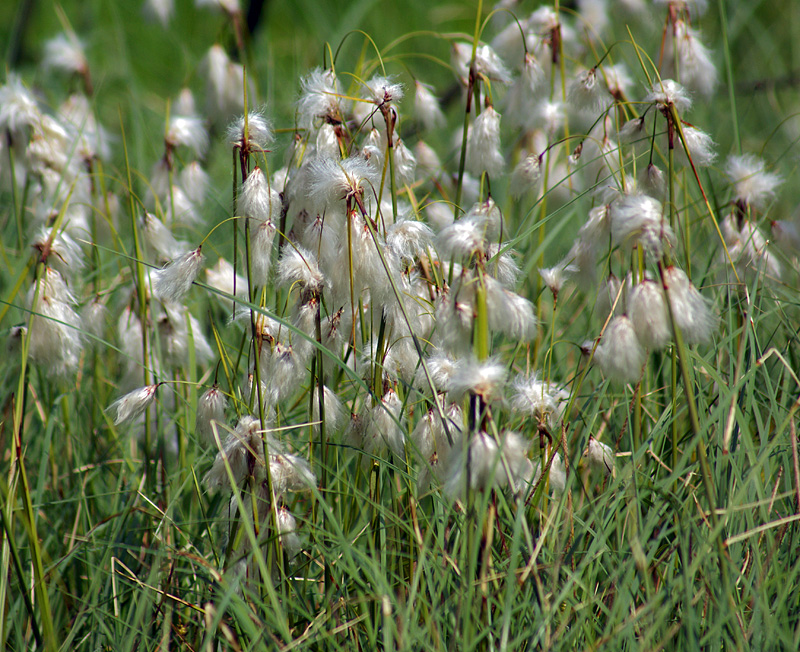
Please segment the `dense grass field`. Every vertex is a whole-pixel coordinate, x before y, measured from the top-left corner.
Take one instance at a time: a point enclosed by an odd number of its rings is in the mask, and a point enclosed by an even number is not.
[[[797,650],[800,646],[800,473],[797,430],[800,401],[800,157],[800,5],[792,1],[644,0],[409,2],[69,1],[21,0],[0,5],[0,44],[6,61],[0,81],[0,409],[2,520],[0,535],[0,647],[11,650]]]

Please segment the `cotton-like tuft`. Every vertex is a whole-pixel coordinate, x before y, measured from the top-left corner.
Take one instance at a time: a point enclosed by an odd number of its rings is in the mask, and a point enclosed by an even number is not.
[[[673,266],[664,270],[664,282],[672,310],[672,315],[687,344],[701,344],[708,343],[717,324],[717,319],[706,300],[694,286],[683,271]]]
[[[494,487],[501,488],[509,487],[513,493],[521,490],[525,482],[529,481],[533,473],[533,467],[527,456],[528,444],[518,433],[511,431],[501,431],[499,441],[483,430],[474,434],[469,443],[466,451],[452,457],[450,474],[445,486],[446,493],[454,497],[463,497],[466,489],[483,491]]]
[[[166,266],[154,273],[153,284],[153,290],[157,297],[179,303],[185,297],[199,273],[204,259],[200,247],[175,259]]]
[[[324,286],[325,280],[315,256],[310,252],[299,246],[286,246],[283,250],[277,269],[277,282],[280,287],[289,287],[297,283],[301,289],[319,293]]]
[[[224,424],[225,420],[225,411],[227,404],[225,396],[219,386],[215,384],[210,389],[203,393],[198,400],[195,425],[195,431],[199,438],[205,443],[212,443],[214,440],[213,432],[214,424]]]
[[[622,315],[614,318],[610,321],[595,352],[594,358],[604,374],[613,380],[623,383],[634,383],[639,380],[647,355],[638,338],[631,320],[626,316]]]
[[[450,394],[452,399],[457,401],[467,394],[479,396],[487,402],[492,402],[501,398],[505,385],[507,373],[507,367],[494,358],[482,361],[472,358],[466,358],[458,361],[456,370],[450,384]]]
[[[693,104],[690,95],[682,85],[671,79],[663,79],[654,81],[650,92],[645,98],[645,102],[652,102],[666,108],[673,104],[680,114],[689,110]]]
[[[209,145],[209,137],[205,126],[202,119],[197,116],[186,116],[176,115],[171,117],[165,139],[166,143],[171,147],[185,146],[191,148],[194,152],[196,156],[200,158],[204,157]]]
[[[263,110],[249,112],[246,117],[242,115],[230,124],[227,131],[228,140],[233,145],[252,151],[266,151],[274,139],[273,131],[271,123]]]
[[[661,203],[648,195],[635,194],[624,195],[610,205],[609,213],[612,239],[616,245],[636,244],[643,247],[644,251],[657,260],[671,247],[675,245],[675,235],[664,217]]]
[[[639,339],[643,346],[652,350],[660,350],[667,346],[672,338],[672,331],[668,307],[664,293],[659,283],[646,279],[633,288],[627,302],[629,315]]]
[[[539,191],[539,182],[541,179],[541,161],[539,156],[534,154],[530,154],[520,161],[514,169],[511,176],[509,188],[511,195],[517,198],[530,191],[535,192]]]
[[[725,169],[733,184],[734,188],[735,200],[740,203],[758,208],[763,208],[764,204],[775,196],[776,188],[783,182],[779,174],[767,171],[765,162],[750,154],[743,155],[733,155],[728,158]]]
[[[309,129],[313,128],[317,122],[326,121],[333,124],[341,122],[342,118],[342,110],[340,106],[340,91],[336,77],[332,70],[325,70],[318,68],[310,73],[301,80],[301,94],[297,103],[300,120],[300,126]]]
[[[155,384],[139,388],[121,397],[112,403],[106,410],[110,412],[114,412],[114,419],[115,425],[120,425],[131,421],[145,412],[148,406],[154,401],[159,384]]]
[[[426,129],[431,130],[442,128],[445,124],[445,117],[437,99],[429,86],[418,81],[415,84],[415,114],[418,119]]]
[[[500,114],[495,111],[493,107],[489,106],[485,108],[477,118],[470,129],[467,140],[466,163],[467,170],[478,177],[485,171],[492,178],[496,177],[501,174],[505,166],[505,161],[500,150]]]

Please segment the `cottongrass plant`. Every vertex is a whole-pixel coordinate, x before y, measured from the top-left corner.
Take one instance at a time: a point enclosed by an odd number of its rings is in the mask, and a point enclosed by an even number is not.
[[[43,97],[27,72],[9,72],[0,90],[0,187],[5,201],[2,319],[9,340],[3,374],[5,428],[0,644],[10,649],[689,649],[798,648],[800,469],[797,450],[797,288],[800,236],[783,149],[755,141],[780,125],[729,138],[717,117],[736,105],[718,94],[733,42],[703,2],[607,1],[564,7],[501,2],[491,16],[479,2],[472,32],[411,33],[381,49],[382,35],[349,37],[296,79],[263,77],[239,2],[196,2],[215,9],[222,42],[200,44],[188,87],[171,88],[153,133],[137,119],[108,117],[114,94],[98,83],[96,51],[69,29],[45,43],[40,67],[58,83]],[[176,36],[174,3],[149,1],[144,12]],[[153,115],[157,90],[135,100]],[[416,40],[435,49],[412,57]],[[75,77],[82,90],[60,97]]]

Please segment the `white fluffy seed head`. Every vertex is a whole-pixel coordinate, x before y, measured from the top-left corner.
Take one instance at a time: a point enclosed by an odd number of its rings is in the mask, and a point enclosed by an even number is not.
[[[663,107],[668,107],[673,104],[678,111],[679,114],[690,109],[692,104],[690,96],[683,86],[677,82],[671,79],[663,79],[654,82],[650,92],[645,98],[645,102],[651,102],[659,105]]]
[[[44,113],[32,126],[33,130],[26,151],[29,166],[36,172],[44,176],[50,173],[51,177],[56,183],[61,181],[60,175],[66,175],[70,178],[74,178],[78,172],[79,158],[70,155],[72,144],[72,139],[68,131],[61,122]]]
[[[424,465],[417,481],[421,487],[429,486],[432,473],[442,481],[442,472],[446,467],[449,456],[454,447],[453,444],[460,441],[462,424],[463,420],[460,409],[453,403],[445,409],[443,422],[436,410],[430,410],[420,420],[411,435],[411,442]],[[453,419],[451,412],[454,407],[458,410],[457,419]]]
[[[547,478],[550,491],[554,496],[560,496],[565,491],[567,482],[566,469],[560,454],[556,452],[552,456]],[[532,482],[534,483],[539,482],[542,472],[541,462],[537,461],[534,466],[534,470]]]
[[[251,224],[251,281],[254,286],[264,287],[269,277],[272,263],[272,253],[274,238],[277,231],[276,222],[269,220],[260,221],[255,219]]]
[[[467,394],[479,396],[487,402],[491,402],[501,399],[506,379],[507,372],[506,367],[497,360],[493,358],[482,361],[472,358],[460,359],[456,370],[451,381],[451,390],[450,395],[453,400],[457,401]]]
[[[678,13],[689,13],[694,18],[698,17],[706,12],[708,0],[653,0],[653,5],[674,9]]]
[[[285,453],[274,453],[270,450],[270,470],[273,492],[278,496],[288,492],[299,492],[311,490],[317,483],[316,477],[306,460],[296,455]]]
[[[486,302],[490,328],[503,333],[513,340],[524,341],[529,341],[536,335],[537,327],[537,322],[534,305],[527,299],[513,292],[502,287],[500,282],[489,276],[484,276],[484,283],[486,290]]]
[[[413,152],[407,147],[402,139],[398,139],[394,146],[394,159],[396,183],[400,186],[414,184],[417,162]],[[388,188],[385,184],[385,194],[387,194]]]
[[[170,118],[169,125],[165,139],[166,144],[172,148],[183,146],[191,148],[197,157],[202,158],[208,149],[209,137],[203,120],[197,116],[189,116],[175,115]]]
[[[404,458],[405,438],[405,433],[403,425],[403,404],[396,392],[390,388],[384,396],[380,404],[374,407],[372,413],[372,427],[380,434],[372,436],[381,436],[393,453],[400,458]]]
[[[467,77],[471,60],[471,54],[472,48],[471,44],[464,42],[454,42],[451,48],[451,65],[456,75],[466,82]]]
[[[537,109],[537,123],[541,123],[548,135],[551,139],[563,126],[566,119],[566,107],[562,102],[546,101],[540,103]]]
[[[205,200],[210,184],[209,175],[198,161],[193,161],[186,166],[180,173],[180,185],[186,195],[191,201],[197,205],[202,205]]]
[[[614,472],[615,456],[612,448],[590,436],[588,444],[583,454],[583,458],[591,469],[610,475]]]
[[[640,179],[640,188],[647,194],[663,202],[666,198],[667,192],[667,181],[666,176],[663,171],[654,164],[650,163],[643,172]]]
[[[265,368],[262,363],[262,378],[268,378],[269,386],[279,400],[284,400],[295,393],[302,381],[302,377],[306,372],[306,360],[303,355],[309,351],[297,349],[290,344],[278,342],[269,361],[269,366]]]
[[[280,217],[281,205],[281,200],[277,191],[271,188],[268,180],[259,167],[255,167],[249,174],[242,185],[238,205],[238,212],[242,215],[261,221],[269,221],[277,223]]]
[[[560,423],[569,398],[569,392],[562,386],[541,379],[535,374],[529,377],[521,375],[516,378],[512,384],[511,410],[521,415],[535,418],[549,428],[551,432],[557,430]]]
[[[115,425],[120,425],[131,421],[143,413],[154,400],[159,385],[155,384],[142,387],[126,394],[115,401],[106,410],[114,413],[114,419]]]
[[[628,91],[632,85],[632,81],[624,62],[612,65],[604,65],[602,69],[602,74],[606,81],[607,88],[616,99],[622,95],[627,95]]]
[[[174,13],[174,0],[146,0],[143,9],[143,13],[148,20],[156,20],[165,28],[167,27],[171,18]]]
[[[201,252],[201,247],[194,249],[175,259],[166,266],[154,273],[153,282],[153,291],[158,298],[180,303],[188,292],[201,269],[204,257]]]
[[[324,385],[323,398],[323,404],[325,432],[329,436],[340,431],[347,421],[348,414],[345,407],[334,391]],[[320,412],[319,388],[315,387],[313,392],[312,405],[312,417],[315,422],[321,421]],[[315,425],[315,429],[319,432],[319,425]]]
[[[88,63],[84,51],[84,45],[73,34],[60,34],[45,43],[43,62],[43,67],[56,69],[71,73],[84,74],[88,69]]]
[[[563,262],[549,268],[539,268],[538,271],[546,287],[553,293],[554,297],[557,297],[570,275],[578,272],[578,267],[573,264],[564,264]]]
[[[580,110],[590,112],[596,115],[606,110],[611,103],[612,99],[597,68],[592,68],[578,72],[568,85],[568,94],[572,105]]]
[[[229,14],[233,14],[240,11],[240,5],[239,0],[195,0],[195,6],[219,10],[226,12]]]
[[[796,220],[776,220],[771,223],[772,234],[777,244],[788,253],[796,255],[800,252],[800,222]]]
[[[758,208],[762,208],[765,203],[775,196],[776,189],[782,182],[780,175],[767,171],[764,162],[751,154],[733,155],[728,158],[725,169],[733,184],[735,200],[740,203]]]
[[[316,159],[309,165],[309,184],[308,195],[327,206],[337,206],[345,199],[366,193],[372,188],[376,188],[379,184],[379,176],[371,164],[363,158],[357,156],[339,161],[331,158]]]
[[[230,144],[249,151],[266,151],[274,139],[272,126],[263,109],[261,110],[248,112],[247,116],[241,116],[230,124],[227,131],[228,140]]]
[[[386,393],[381,401],[371,408],[366,408],[359,414],[353,416],[345,434],[345,440],[365,454],[361,464],[368,464],[371,456],[379,456],[388,449],[394,454],[404,458],[405,440],[404,429],[402,425],[403,416],[402,403],[394,390],[390,389]]]
[[[397,104],[403,98],[404,92],[404,88],[402,84],[397,82],[391,77],[375,76],[364,84],[365,93],[368,99],[378,106],[389,103]]]
[[[433,148],[424,141],[419,140],[414,147],[414,153],[418,163],[418,169],[424,170],[425,175],[429,175],[436,178],[441,172],[442,168],[441,160]]]
[[[52,300],[71,305],[76,304],[76,299],[69,287],[67,281],[63,275],[53,267],[47,266],[42,281],[40,296],[47,299]],[[32,299],[34,287],[32,286],[28,299]]]
[[[147,211],[143,219],[145,240],[161,258],[163,260],[171,260],[178,257],[185,248],[183,245],[176,240],[171,231],[157,216]]]
[[[277,528],[280,535],[280,540],[281,546],[286,552],[287,556],[291,561],[302,549],[302,544],[299,537],[296,533],[297,525],[295,517],[283,506],[278,510],[277,517]]]
[[[504,225],[502,211],[490,195],[485,201],[479,201],[473,204],[464,217],[474,217],[483,221],[485,233],[485,238],[490,241],[497,240],[504,232]]]
[[[86,266],[86,258],[79,244],[65,231],[53,233],[51,227],[43,226],[38,230],[34,239],[33,247],[47,257],[47,262],[50,268],[72,281],[81,275]]]
[[[618,133],[620,142],[627,144],[635,144],[639,143],[644,144],[650,138],[647,129],[646,116],[641,117],[629,120],[623,124]]]
[[[431,409],[427,414],[420,419],[410,437],[411,442],[420,458],[425,462],[429,462],[436,449],[433,431],[434,420],[438,417]]]
[[[442,229],[437,238],[437,248],[442,256],[448,259],[459,260],[470,257],[475,254],[484,252],[487,245],[486,239],[486,222],[482,217],[473,215],[463,217]]]
[[[387,228],[386,244],[392,248],[403,261],[409,263],[425,255],[428,249],[432,244],[434,235],[432,230],[426,223],[411,219],[401,219]]]
[[[467,140],[466,163],[467,170],[478,177],[485,171],[490,177],[495,178],[501,174],[505,166],[505,161],[500,150],[500,114],[495,111],[493,107],[489,106],[484,109],[476,119],[469,131]]]
[[[301,80],[301,95],[297,103],[300,120],[300,126],[311,129],[318,120],[325,121],[332,124],[338,124],[342,119],[342,113],[339,97],[340,93],[336,77],[332,70],[323,70],[318,67]]]
[[[676,148],[676,153],[680,155],[679,158],[685,165],[689,165],[689,157],[696,167],[708,167],[716,160],[715,143],[709,135],[701,130],[691,126],[683,125],[682,130],[683,135],[686,142],[686,147],[683,146],[683,142],[676,133],[676,140],[678,144]]]
[[[203,483],[211,490],[231,486],[231,476],[235,485],[239,486],[243,480],[251,474],[258,479],[264,479],[266,469],[264,457],[265,447],[269,455],[283,453],[282,449],[276,441],[262,432],[260,420],[248,414],[240,419],[233,431],[225,429],[229,434],[220,444],[220,449],[211,468],[203,478]],[[220,437],[225,430],[218,428],[217,432]]]
[[[659,283],[646,279],[633,288],[627,302],[629,315],[637,335],[643,346],[651,350],[660,350],[667,346],[672,338],[672,331],[668,307],[664,293]]]
[[[218,385],[215,384],[198,399],[196,415],[195,432],[204,443],[212,443],[214,440],[213,432],[214,424],[224,424],[225,420],[225,410],[227,405],[227,401],[224,394]]]
[[[659,201],[646,195],[638,194],[631,194],[622,196],[611,204],[609,212],[612,240],[617,245],[635,244],[642,247],[646,253],[656,259],[660,258],[667,249],[675,245],[675,237],[669,225],[664,218],[662,205]]]
[[[525,482],[529,481],[534,469],[527,456],[528,444],[517,432],[501,431],[499,443],[490,433],[479,431],[474,434],[468,445],[467,450],[458,455],[453,456],[450,473],[445,486],[446,493],[453,497],[464,496],[468,481],[470,489],[484,491],[493,487],[501,488],[508,487],[514,492],[521,490]]]
[[[501,57],[488,45],[481,45],[476,49],[475,62],[476,71],[481,74],[492,80],[507,84],[511,82],[511,75]]]
[[[537,192],[539,188],[539,182],[541,179],[541,162],[539,156],[534,154],[530,154],[519,162],[512,173],[509,186],[509,192],[515,197],[519,197],[529,191]]]
[[[711,51],[701,42],[699,31],[691,27],[683,20],[678,20],[673,27],[673,38],[666,42],[668,46],[664,53],[664,61],[667,62],[668,74],[674,74],[673,63],[677,59],[678,70],[677,74],[683,84],[690,89],[708,98],[712,95],[717,85],[717,71],[712,59]]]
[[[222,46],[215,44],[209,50],[202,64],[206,80],[206,113],[217,125],[224,126],[232,116],[243,111],[244,107],[244,67],[230,60]]]
[[[97,295],[85,304],[80,316],[81,323],[88,333],[98,338],[102,338],[105,330],[105,327],[109,320],[109,311],[99,295]]]
[[[197,111],[194,96],[190,88],[184,86],[178,94],[174,104],[174,110],[177,115],[181,115],[188,116],[197,114]]]
[[[717,324],[717,319],[706,300],[691,282],[683,271],[673,266],[664,270],[664,276],[663,280],[672,309],[672,315],[685,340],[689,344],[701,344],[709,342]]]
[[[192,347],[198,365],[202,366],[210,364],[216,354],[204,336],[202,327],[197,319],[182,306],[165,303],[161,314],[156,315],[156,332],[159,340],[162,364],[171,367],[185,366],[189,360],[190,346]]]
[[[415,84],[415,114],[418,119],[426,129],[431,130],[442,128],[445,124],[445,117],[437,99],[429,86],[418,81]]]
[[[415,348],[410,338],[402,338],[393,342],[389,348],[383,361],[383,368],[384,372],[389,378],[401,380],[405,383],[412,382],[419,359]]]
[[[515,79],[505,98],[505,109],[504,114],[507,120],[512,126],[528,130],[534,127],[536,115],[531,109],[536,103],[540,89],[545,78],[544,70],[539,62],[533,54],[529,52],[525,54],[520,76]],[[518,33],[518,27],[512,25]]]
[[[95,117],[93,108],[88,98],[84,94],[73,93],[60,106],[58,112],[59,117],[78,140],[77,151],[83,160],[89,160],[96,157],[106,160],[110,157],[110,137],[108,133],[98,122]]]
[[[35,97],[27,88],[16,73],[9,72],[6,84],[0,87],[0,128],[11,132],[12,140],[22,142],[24,129],[33,125],[40,120],[41,114]]]
[[[446,392],[450,390],[452,379],[458,368],[458,363],[455,358],[445,353],[437,353],[426,358],[426,364],[433,386],[434,391],[441,392]],[[430,384],[423,368],[420,364],[415,376],[414,386],[424,391],[430,390]]]
[[[515,287],[521,273],[521,271],[514,257],[516,253],[508,247],[508,243],[491,243],[486,248],[486,272],[508,289]]]
[[[37,290],[37,284],[32,285],[27,295],[26,303],[34,314],[30,327],[29,353],[33,361],[46,367],[53,375],[67,377],[77,370],[83,348],[82,325],[80,317],[74,307],[75,299],[61,274],[48,266]]]
[[[639,341],[631,321],[625,314],[612,319],[609,323],[595,352],[594,358],[604,374],[613,380],[623,383],[632,383],[638,381],[641,375],[642,369],[647,357],[646,352]]]
[[[320,292],[324,285],[324,277],[314,254],[299,246],[286,246],[278,263],[277,274],[277,284],[281,287],[289,287],[296,283],[303,290],[314,292]]]
[[[475,54],[475,71],[493,81],[498,81],[502,83],[510,83],[511,76],[503,61],[490,46],[485,44],[477,46]],[[464,79],[467,77],[472,56],[472,44],[464,42],[455,42],[451,51],[451,62],[457,75]]]
[[[180,186],[172,186],[172,188],[165,193],[166,197],[162,200],[162,204],[167,206],[165,221],[169,224],[176,224],[178,223],[191,226],[199,226],[202,222],[202,217],[197,206],[184,191]]]
[[[719,257],[724,265],[728,263],[728,255],[734,263],[740,275],[749,280],[755,275],[762,275],[767,279],[775,280],[781,278],[782,270],[781,264],[770,248],[770,243],[756,224],[746,219],[741,221],[741,227],[738,226],[738,217],[734,214],[729,214],[720,225],[728,252],[721,252]]]
[[[471,346],[471,330],[475,315],[473,281],[466,279],[463,273],[458,279],[458,289],[442,294],[437,298],[436,307],[436,338],[435,343],[447,351],[453,353],[467,353]]]

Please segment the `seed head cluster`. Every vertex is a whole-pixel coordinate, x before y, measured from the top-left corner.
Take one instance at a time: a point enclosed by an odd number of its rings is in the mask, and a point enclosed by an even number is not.
[[[365,509],[380,502],[379,487],[390,487],[399,505],[411,495],[433,495],[467,514],[476,496],[507,496],[502,508],[583,489],[581,472],[599,493],[617,476],[621,422],[614,411],[634,398],[637,437],[664,416],[667,376],[677,386],[677,362],[697,364],[698,376],[733,320],[720,320],[719,312],[785,291],[798,279],[799,218],[778,214],[783,177],[765,160],[747,152],[720,159],[712,124],[701,125],[704,103],[717,92],[719,54],[706,46],[699,20],[705,2],[651,2],[667,23],[644,76],[599,46],[614,26],[609,2],[579,2],[566,14],[546,6],[514,19],[499,11],[474,43],[448,33],[438,56],[448,77],[363,58],[352,72],[326,62],[297,79],[291,102],[260,104],[259,88],[240,56],[221,43],[211,45],[191,77],[202,81],[205,102],[195,102],[196,88],[178,88],[164,103],[163,128],[148,146],[147,169],[121,188],[97,180],[123,156],[92,85],[92,50],[71,31],[46,41],[41,64],[49,74],[78,79],[82,88],[51,108],[13,71],[0,88],[0,185],[29,202],[19,214],[19,239],[31,247],[33,276],[19,280],[22,325],[9,330],[13,352],[70,389],[103,368],[98,396],[109,403],[103,429],[130,432],[172,464],[196,443],[206,491],[223,493],[226,519],[250,524],[257,537],[232,537],[225,555],[242,579],[262,574],[255,552],[273,546],[271,573],[318,563],[303,556],[303,528],[333,518],[320,501],[368,496]],[[238,37],[244,18],[238,2],[196,2],[226,15]],[[172,1],[147,0],[145,12],[165,26],[174,18]],[[582,419],[586,404],[610,399],[606,420]],[[409,514],[428,505],[409,499]],[[103,346],[114,364],[99,362]]]

